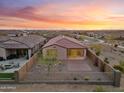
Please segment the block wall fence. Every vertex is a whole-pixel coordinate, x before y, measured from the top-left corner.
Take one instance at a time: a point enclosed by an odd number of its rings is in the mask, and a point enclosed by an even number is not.
[[[106,72],[108,76],[113,82],[113,86],[115,86],[119,87],[120,85],[121,76],[121,72],[113,68],[112,66],[105,62],[101,59],[94,53],[90,50],[88,48],[87,50],[87,57],[91,59],[93,63],[91,63],[95,65],[93,66],[97,66],[100,70],[102,72]]]

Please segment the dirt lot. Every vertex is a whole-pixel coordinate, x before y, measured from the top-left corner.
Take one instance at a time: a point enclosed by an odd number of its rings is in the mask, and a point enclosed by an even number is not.
[[[118,65],[121,60],[124,60],[124,52],[123,54],[124,49],[118,48],[119,47],[116,48],[112,46],[104,44],[101,44],[102,46],[101,50],[100,59],[101,57],[104,61],[105,58],[108,58],[109,64],[113,66],[114,65]],[[99,45],[100,45],[100,44],[99,44]]]

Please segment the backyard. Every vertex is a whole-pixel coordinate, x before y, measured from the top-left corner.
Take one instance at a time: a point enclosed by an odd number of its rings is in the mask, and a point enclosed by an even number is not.
[[[0,61],[0,80],[14,80],[15,76],[14,77],[14,72],[21,68],[27,61],[27,59],[23,57],[24,58],[13,59],[4,61]]]
[[[34,66],[32,68],[28,73],[28,74],[24,81],[29,82],[39,82],[48,80],[51,81],[51,80],[54,81],[64,81],[69,80],[73,81],[74,80],[78,81],[82,80],[87,82],[88,81],[105,82],[112,82],[108,76],[107,75],[108,73],[111,74],[109,73],[113,74],[110,72],[101,72],[98,68],[93,65],[91,60],[88,58],[87,58],[84,60],[72,60],[74,61],[70,60],[60,61],[53,59],[55,60],[46,60],[42,58],[42,54],[40,54],[38,58],[38,63]]]

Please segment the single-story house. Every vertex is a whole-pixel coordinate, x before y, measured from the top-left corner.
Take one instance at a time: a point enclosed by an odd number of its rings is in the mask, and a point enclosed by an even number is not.
[[[58,60],[82,60],[86,58],[86,54],[87,48],[83,43],[79,43],[81,42],[73,38],[65,36],[60,36],[62,35],[58,36],[54,38],[53,38],[46,43],[42,48],[43,57],[50,56],[48,57],[55,55]]]
[[[0,57],[4,59],[10,59],[8,58],[12,57],[12,55],[16,57],[20,57],[27,56],[25,57],[29,58],[36,52],[44,45],[46,39],[44,37],[36,35],[26,35],[28,36],[13,37],[3,37],[7,39],[0,38],[1,39],[0,42]]]

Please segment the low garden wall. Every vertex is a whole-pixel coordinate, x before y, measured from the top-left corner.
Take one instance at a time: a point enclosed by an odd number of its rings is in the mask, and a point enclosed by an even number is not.
[[[105,62],[101,59],[94,53],[90,50],[88,48],[87,53],[87,57],[88,57],[92,60],[93,64],[99,68],[101,72],[106,72],[109,77],[113,82],[113,85],[116,86],[120,86],[121,72],[115,69],[107,63]]]
[[[38,53],[36,53],[25,63],[19,70],[15,71],[15,81],[18,82],[21,80],[25,80],[24,79],[28,72],[31,68],[37,61],[37,57]]]

